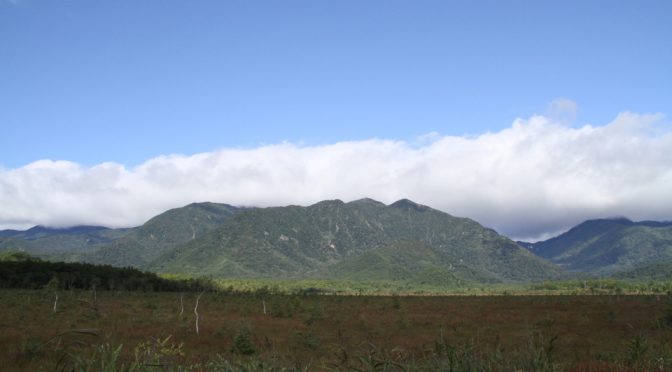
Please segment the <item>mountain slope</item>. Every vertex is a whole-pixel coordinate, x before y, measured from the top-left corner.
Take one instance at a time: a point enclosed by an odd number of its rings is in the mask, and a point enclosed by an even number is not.
[[[672,261],[672,223],[648,221],[635,222],[622,218],[617,219],[607,219],[589,220],[552,239],[532,244],[523,242],[532,252],[557,264],[569,270],[593,273],[603,275],[626,271],[657,262]]]
[[[78,226],[60,229],[37,226],[24,231],[10,230],[0,231],[0,251],[11,250],[20,250],[45,259],[58,258],[66,255],[79,254],[94,250],[124,236],[128,233],[128,229],[113,229],[97,226]]]
[[[660,262],[656,262],[650,263],[633,268],[617,272],[612,275],[612,277],[621,279],[642,280],[672,280],[672,261],[662,261]]]
[[[121,266],[143,267],[160,255],[176,246],[197,238],[221,224],[239,211],[240,209],[226,204],[210,203],[193,203],[184,207],[172,209],[154,217],[141,226],[134,228],[125,236],[95,251],[71,258],[72,260]]]
[[[466,218],[458,218],[408,200],[401,200],[388,206],[370,199],[364,199],[344,204],[341,200],[324,201],[308,207],[295,206],[257,209],[240,212],[214,230],[175,248],[158,257],[148,268],[154,270],[177,273],[197,273],[222,277],[333,277],[362,279],[388,276],[411,279],[426,269],[450,280],[487,281],[522,281],[555,277],[559,275],[558,269],[536,257],[510,240]],[[358,265],[370,269],[368,275],[355,269]],[[458,266],[465,269],[451,271]]]
[[[477,282],[482,283],[499,281],[495,277],[484,275],[476,268],[471,268],[456,260],[447,259],[444,253],[425,243],[416,241],[398,241],[382,247],[375,248],[326,268],[324,277],[341,278],[347,278],[351,280],[369,280],[396,281],[400,280],[416,282],[422,284],[435,284],[447,286],[457,286],[464,282]]]
[[[4,237],[0,236],[0,252],[9,251],[25,251],[30,249],[28,244],[23,240],[12,237]]]

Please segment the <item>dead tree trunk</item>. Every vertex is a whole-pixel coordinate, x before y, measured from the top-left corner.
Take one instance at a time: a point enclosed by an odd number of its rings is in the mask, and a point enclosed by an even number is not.
[[[265,299],[262,299],[263,310],[263,314],[265,315],[267,314],[266,310],[266,306]]]
[[[202,291],[197,297],[194,309],[195,319],[195,329],[197,334],[199,334],[199,315],[197,311],[199,301],[201,297],[205,292],[206,291]]]
[[[52,312],[55,313],[57,311],[58,295],[56,291],[54,291],[55,300],[54,303]]]
[[[179,314],[179,317],[182,317],[184,310],[183,297],[183,293],[180,293],[180,300],[181,310]]]

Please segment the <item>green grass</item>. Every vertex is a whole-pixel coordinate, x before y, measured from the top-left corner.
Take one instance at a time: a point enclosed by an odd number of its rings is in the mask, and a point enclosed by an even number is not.
[[[422,284],[411,281],[357,281],[321,279],[317,280],[303,279],[217,279],[213,281],[219,290],[227,292],[265,292],[283,294],[295,294],[304,293],[309,294],[342,295],[392,296],[397,295],[430,296],[472,295],[477,296],[502,295],[517,295],[521,296],[534,295],[629,295],[635,294],[664,295],[672,292],[672,281],[642,281],[632,280],[602,279],[559,281],[550,281],[528,284],[503,284],[448,286],[440,286],[429,284]],[[172,275],[163,275],[164,277],[184,279],[188,276]]]

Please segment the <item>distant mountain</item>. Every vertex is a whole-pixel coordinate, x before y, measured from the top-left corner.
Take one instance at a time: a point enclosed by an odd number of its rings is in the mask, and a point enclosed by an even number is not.
[[[231,205],[205,202],[190,204],[184,207],[169,210],[154,217],[141,226],[130,229],[127,234],[94,251],[87,252],[70,258],[70,260],[112,265],[124,267],[129,266],[142,268],[161,255],[169,251],[174,247],[200,237],[221,224],[239,211],[240,209]]]
[[[29,245],[23,240],[11,237],[4,237],[0,236],[0,252],[9,251],[25,251],[30,249]]]
[[[0,230],[0,238],[5,238],[12,237],[18,234],[24,232],[19,230],[13,230],[9,229],[7,230]]]
[[[636,222],[623,218],[614,219],[599,219],[586,221],[558,236],[548,240],[536,243],[519,242],[519,244],[527,248],[532,252],[555,263],[568,270],[603,275],[626,272],[658,262],[672,261],[672,222],[666,222],[646,221]]]
[[[135,267],[147,270],[228,278],[325,278],[359,280],[391,280],[452,286],[467,283],[521,282],[566,277],[562,269],[583,276],[609,276],[634,279],[672,279],[672,222],[644,221],[636,222],[623,218],[589,220],[554,238],[536,243],[514,242],[470,219],[458,218],[406,199],[387,205],[371,199],[362,199],[347,203],[337,200],[327,200],[307,207],[241,208],[215,203],[195,203],[160,214],[138,227],[126,229],[113,229],[97,226],[78,226],[62,229],[39,226],[23,231],[0,230],[0,252],[22,252],[50,261],[75,261]]]
[[[62,257],[91,251],[122,237],[128,233],[128,229],[113,229],[97,226],[78,226],[67,228],[51,228],[40,226],[36,226],[25,231],[11,230],[0,230],[0,251],[23,251],[46,259]]]
[[[530,251],[531,252],[535,253],[536,249],[537,251],[536,243],[532,243],[523,241],[516,241],[517,244],[522,247]]]
[[[13,237],[31,240],[54,235],[94,235],[111,229],[99,226],[89,226],[83,225],[65,228],[51,228],[38,225],[24,231],[16,230],[0,230],[0,237]]]
[[[370,198],[347,203],[337,200],[324,201],[308,207],[295,206],[253,209],[241,211],[213,230],[165,251],[145,268],[165,272],[211,275],[215,277],[263,277],[272,278],[331,277],[349,279],[372,279],[429,280],[449,283],[470,282],[509,282],[548,279],[560,277],[560,270],[535,256],[512,241],[470,219],[454,217],[440,211],[404,199],[387,206]]]

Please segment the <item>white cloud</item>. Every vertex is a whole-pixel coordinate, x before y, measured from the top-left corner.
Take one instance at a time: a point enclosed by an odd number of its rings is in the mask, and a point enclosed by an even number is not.
[[[88,168],[68,161],[41,160],[17,169],[0,170],[0,228],[38,224],[57,226],[92,224],[115,226],[135,226],[164,210],[197,201],[225,202],[236,205],[261,206],[296,204],[307,205],[325,199],[339,198],[348,201],[368,196],[389,203],[401,198],[409,198],[455,215],[469,217],[512,237],[533,238],[561,230],[588,218],[625,215],[635,219],[672,219],[672,131],[660,115],[622,114],[605,126],[569,127],[546,116],[517,119],[509,129],[473,137],[441,136],[434,134],[417,143],[383,140],[352,141],[312,147],[285,143],[244,150],[228,149],[188,156],[174,155],[157,157],[131,169],[110,162]]]
[[[546,116],[552,120],[558,123],[569,125],[573,124],[576,119],[576,116],[578,112],[578,107],[577,103],[572,100],[564,98],[557,98],[549,103],[546,112]]]

